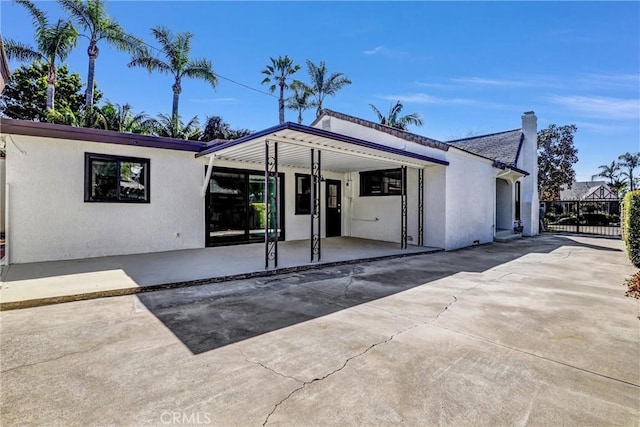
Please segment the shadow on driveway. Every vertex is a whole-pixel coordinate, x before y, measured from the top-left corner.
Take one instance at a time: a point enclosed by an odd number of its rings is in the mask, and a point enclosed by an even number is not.
[[[138,295],[139,300],[195,354],[202,353],[266,333],[313,319],[410,289],[461,272],[482,272],[531,253],[549,253],[563,246],[576,246],[609,251],[620,251],[613,248],[588,244],[559,236],[545,235],[540,237],[519,240],[508,243],[485,245],[449,252],[443,252],[404,258],[341,266],[261,278],[145,293]]]

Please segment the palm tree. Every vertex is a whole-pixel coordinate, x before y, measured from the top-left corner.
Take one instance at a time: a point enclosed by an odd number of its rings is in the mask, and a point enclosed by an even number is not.
[[[197,116],[195,116],[185,124],[177,117],[173,116],[173,117],[163,114],[159,114],[157,119],[153,119],[153,133],[158,136],[180,139],[191,140],[197,140],[201,134],[201,130],[199,128],[199,121]]]
[[[598,174],[592,176],[592,180],[599,177],[604,178],[608,180],[608,185],[613,188],[614,183],[619,176],[618,172],[621,166],[613,160],[610,165],[601,165],[597,167],[601,170]]]
[[[127,103],[123,105],[108,102],[100,109],[106,120],[106,129],[122,132],[141,134],[150,133],[156,121],[143,112],[136,114],[133,113],[133,109],[131,105]]]
[[[620,174],[628,179],[629,186],[630,191],[634,191],[636,187],[635,182],[634,174],[634,170],[640,166],[640,153],[635,153],[633,154],[628,152],[624,154],[619,156],[618,160],[620,160],[620,167],[628,169]]]
[[[46,106],[49,110],[54,108],[55,90],[57,79],[55,60],[64,61],[77,42],[77,33],[70,22],[60,19],[54,24],[50,24],[46,15],[29,0],[14,0],[25,7],[32,17],[35,30],[35,36],[37,48],[12,40],[5,40],[5,48],[8,58],[23,61],[41,60],[48,66],[47,85],[47,97]]]
[[[302,113],[311,107],[310,98],[312,94],[311,89],[307,85],[303,83],[298,81],[294,81],[290,86],[291,90],[293,91],[293,95],[287,99],[286,107],[293,110],[297,110],[298,116],[297,123],[301,125],[303,120]]]
[[[267,66],[262,72],[266,76],[262,82],[262,84],[267,84],[272,83],[268,90],[272,93],[276,90],[276,83],[280,88],[278,100],[279,104],[279,123],[281,124],[285,122],[284,91],[290,87],[287,83],[287,78],[292,75],[300,69],[299,65],[294,65],[292,59],[285,55],[285,57],[280,56],[277,60],[272,57],[270,59],[272,64]]]
[[[181,83],[182,76],[204,80],[210,83],[215,90],[217,83],[217,78],[213,70],[211,61],[207,59],[189,59],[193,34],[185,32],[174,35],[167,27],[157,26],[151,29],[152,34],[160,44],[162,52],[166,58],[166,62],[152,56],[148,50],[135,54],[128,66],[133,67],[140,66],[148,69],[150,73],[156,71],[166,74],[172,74],[174,78],[173,91],[172,119],[177,123],[179,121],[178,114],[179,97],[182,90]]]
[[[200,140],[207,142],[217,139],[231,140],[243,137],[252,133],[252,131],[245,129],[232,129],[230,125],[220,116],[215,115],[213,116],[207,117],[205,126],[200,136]]]
[[[389,111],[388,116],[384,116],[373,104],[369,104],[376,114],[380,123],[380,124],[406,131],[409,125],[423,126],[423,121],[418,113],[413,113],[403,116],[399,116],[403,108],[403,104],[398,100],[394,105],[391,106]]]
[[[326,96],[334,96],[336,92],[346,85],[353,83],[342,73],[335,72],[328,75],[326,65],[324,61],[320,61],[319,65],[315,65],[309,59],[306,62],[310,79],[310,84],[309,86],[315,99],[312,101],[311,105],[317,107],[316,116],[319,117],[323,107],[323,102]]]
[[[73,111],[68,106],[64,106],[56,110],[57,109],[48,109],[46,115],[47,122],[51,123],[62,124],[77,127],[81,127],[103,129],[108,129],[107,119],[100,108],[93,106],[81,108],[79,111]]]
[[[121,51],[134,52],[139,51],[143,43],[139,39],[126,33],[122,27],[116,22],[111,20],[107,14],[104,1],[98,0],[58,0],[61,6],[70,14],[72,19],[85,31],[85,34],[80,34],[89,40],[89,45],[87,51],[89,62],[87,81],[86,98],[85,103],[87,107],[93,105],[94,97],[95,64],[99,53],[98,42],[102,40],[112,45]]]

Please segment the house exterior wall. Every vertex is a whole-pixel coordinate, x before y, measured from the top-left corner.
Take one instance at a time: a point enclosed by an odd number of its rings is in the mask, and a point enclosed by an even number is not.
[[[475,241],[486,243],[493,241],[494,232],[495,194],[495,170],[491,161],[451,147],[447,152],[413,142],[351,122],[327,116],[314,126],[326,129],[326,119],[330,131],[411,151],[449,162],[448,166],[432,166],[425,168],[425,180],[424,185],[425,245],[440,247],[450,250],[472,245]],[[375,234],[381,240],[399,241],[400,230],[399,211],[399,201],[394,202],[392,197],[385,198],[375,205],[376,212],[380,212],[379,218],[385,216],[385,221],[380,220],[379,225],[385,227]],[[409,214],[408,234],[417,242],[417,213],[417,183],[417,177],[411,177],[415,170],[408,176]],[[375,201],[354,201],[354,216],[358,217],[362,212],[371,210]],[[358,226],[354,221],[352,225],[358,236]],[[395,221],[386,221],[387,215]]]
[[[495,186],[495,171],[491,161],[464,152],[452,147],[447,153],[447,160],[451,163],[446,168],[446,238],[445,249],[450,250],[470,246],[476,241],[483,243],[493,242],[494,232]]]
[[[447,152],[442,150],[426,146],[366,127],[344,120],[338,119],[334,117],[326,117],[318,122],[314,127],[323,129],[323,123],[329,119],[329,131],[345,135],[403,150],[409,149],[414,153],[445,161]]]
[[[203,171],[193,153],[170,150],[25,136],[12,134],[13,143],[7,145],[6,179],[10,189],[8,212],[9,218],[8,234],[10,262],[15,263],[82,258],[122,254],[140,253],[204,247],[204,207],[201,195]],[[84,202],[85,152],[146,158],[150,159],[150,204],[100,203]]]

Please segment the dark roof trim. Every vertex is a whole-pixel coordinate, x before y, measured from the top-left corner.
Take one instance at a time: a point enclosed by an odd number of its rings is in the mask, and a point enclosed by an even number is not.
[[[449,162],[395,148],[332,132],[290,122],[289,122],[269,128],[241,138],[207,148],[203,151],[197,154],[196,157],[200,157],[209,154],[231,147],[284,130],[293,130],[315,136],[332,139],[343,142],[392,154],[395,154],[419,160],[426,161],[443,165],[449,165]]]
[[[205,145],[199,142],[169,138],[120,132],[47,123],[0,118],[0,131],[5,134],[10,134],[73,140],[91,142],[115,144],[184,151],[195,152],[201,151]]]
[[[492,166],[503,170],[508,169],[515,171],[522,174],[526,176],[530,175],[529,173],[523,170],[511,165],[508,165],[502,162],[496,161],[494,161],[492,165]]]
[[[519,144],[516,155],[514,165],[513,163],[514,168],[516,166],[519,159],[519,158],[524,141],[525,135],[524,137],[524,132],[522,132]]]
[[[353,123],[392,135],[399,138],[426,146],[444,151],[448,151],[450,145],[424,136],[401,130],[367,120],[334,111],[327,109],[323,109],[318,117],[311,124],[312,127],[320,121],[323,115],[327,115],[335,118]]]

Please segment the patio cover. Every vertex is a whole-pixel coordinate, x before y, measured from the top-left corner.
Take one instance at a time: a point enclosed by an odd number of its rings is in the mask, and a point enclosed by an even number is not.
[[[332,171],[341,173],[389,167],[389,163],[419,169],[436,164],[448,166],[447,161],[431,157],[417,152],[421,148],[416,146],[416,151],[409,151],[324,130],[289,122],[234,140],[211,145],[195,156],[200,157],[215,154],[215,159],[236,161],[264,165],[265,141],[278,142],[278,165],[288,167],[309,168],[310,149],[322,150],[322,170]]]

